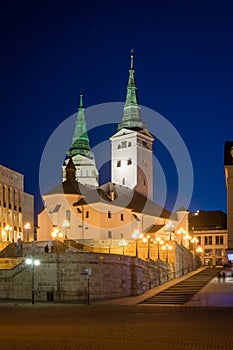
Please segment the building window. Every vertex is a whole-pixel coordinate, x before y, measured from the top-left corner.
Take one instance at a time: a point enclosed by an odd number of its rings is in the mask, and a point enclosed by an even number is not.
[[[121,167],[121,160],[118,160],[117,163],[117,167]]]
[[[118,149],[121,149],[121,145],[119,143],[118,145]]]
[[[122,240],[124,236],[122,232],[121,234],[121,238]]]
[[[124,214],[122,213],[120,214],[121,220],[122,221],[124,221]]]
[[[130,158],[128,158],[127,163],[127,165],[131,165],[132,163],[132,159]]]
[[[221,234],[221,236],[216,236],[215,239],[215,244],[218,245],[223,245],[224,243],[224,238]]]
[[[143,178],[143,183],[144,187],[146,184],[146,180],[147,179]]]
[[[215,255],[218,256],[224,256],[224,250],[222,249],[215,249]]]
[[[111,211],[108,211],[108,218],[111,218]]]
[[[142,145],[143,147],[147,147],[147,143],[144,141],[142,141]]]
[[[125,178],[123,178],[122,181],[122,185],[125,185]]]
[[[108,239],[112,239],[112,232],[110,231],[108,231]]]
[[[212,236],[204,236],[204,245],[212,245]]]
[[[211,256],[212,254],[212,249],[205,249],[204,251],[204,255],[207,256]]]
[[[127,141],[122,141],[121,146],[122,148],[126,148],[127,146]]]
[[[128,147],[131,147],[132,145],[132,143],[130,142],[128,142]]]
[[[85,216],[85,218],[89,218],[89,211],[86,211]]]
[[[197,245],[201,245],[201,236],[197,236],[196,238],[198,239]]]

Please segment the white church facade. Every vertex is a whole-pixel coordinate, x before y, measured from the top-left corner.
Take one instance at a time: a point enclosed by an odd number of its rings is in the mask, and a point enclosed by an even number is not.
[[[44,209],[38,216],[38,240],[50,240],[54,228],[63,233],[63,237],[77,241],[89,243],[94,242],[99,245],[107,240],[112,240],[116,242],[122,239],[130,241],[136,232],[145,233],[149,230],[154,234],[168,239],[175,236],[175,231],[182,227],[188,231],[187,213],[185,209],[177,212],[172,213],[153,202],[153,154],[152,149],[154,138],[150,133],[141,116],[141,110],[138,100],[133,59],[131,54],[131,60],[125,105],[122,120],[115,134],[110,138],[111,144],[111,181],[101,186],[98,185],[98,172],[96,168],[94,155],[90,148],[83,106],[82,95],[80,97],[80,104],[72,144],[68,152],[68,156],[63,167],[63,178],[60,185],[43,195]]]

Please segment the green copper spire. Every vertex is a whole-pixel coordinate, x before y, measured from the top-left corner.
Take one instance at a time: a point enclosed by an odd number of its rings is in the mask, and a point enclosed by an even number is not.
[[[94,157],[93,153],[90,148],[88,135],[87,134],[86,124],[84,110],[83,103],[82,94],[80,94],[80,102],[78,110],[78,114],[73,137],[72,142],[72,144],[68,152],[67,151],[68,156],[82,155],[91,159],[95,158]]]
[[[144,129],[147,127],[141,118],[141,112],[139,103],[138,99],[137,90],[134,74],[135,74],[134,65],[134,59],[133,50],[131,50],[130,63],[129,78],[127,88],[126,100],[124,108],[124,112],[123,116],[122,121],[118,126],[118,130],[119,130],[125,127],[129,129],[133,128],[137,128]]]

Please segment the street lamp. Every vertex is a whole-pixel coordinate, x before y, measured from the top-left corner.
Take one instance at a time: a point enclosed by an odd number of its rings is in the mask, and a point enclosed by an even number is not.
[[[164,242],[160,237],[156,237],[156,240],[154,240],[154,245],[155,243],[158,247],[158,251],[157,260],[161,259],[160,258],[160,245],[163,245],[164,243]]]
[[[196,257],[196,246],[199,241],[196,237],[194,237],[191,239],[191,243],[193,243],[194,256]]]
[[[121,239],[119,242],[119,246],[122,246],[123,250],[123,256],[124,254],[124,247],[127,246],[127,241],[125,239]]]
[[[7,241],[10,241],[10,231],[12,231],[12,225],[11,227],[8,223],[5,227],[5,229],[7,233]]]
[[[143,236],[143,234],[139,232],[139,230],[137,229],[133,232],[132,236],[135,240],[136,248],[136,257],[138,257],[138,238],[142,238]]]
[[[67,228],[70,228],[70,222],[66,219],[65,219],[62,225],[65,229],[65,239],[67,239]]]
[[[162,246],[162,250],[166,250],[166,261],[168,264],[168,251],[171,250],[172,250],[172,246],[167,243],[166,244]]]
[[[26,236],[26,240],[29,241],[29,232],[31,228],[31,224],[28,222],[24,225],[24,229],[26,230],[27,235]]]
[[[170,233],[169,234],[169,240],[173,239],[172,238],[172,236],[171,238],[173,231],[174,227],[174,223],[173,225],[172,221],[169,221],[166,225],[166,232]]]
[[[25,262],[26,262],[27,265],[31,266],[32,276],[32,304],[34,304],[34,266],[39,266],[40,264],[40,260],[36,259],[33,257],[29,258],[27,258]]]
[[[145,238],[145,235],[142,239],[142,240],[145,244],[147,241],[147,258],[150,259],[150,243],[153,241],[150,235],[148,234]]]
[[[180,228],[177,233],[181,236],[181,243],[179,244],[183,245],[183,235],[188,233],[187,232],[187,231],[182,228]]]
[[[51,236],[55,239],[56,245],[56,253],[57,251],[57,238],[62,238],[63,236],[62,232],[60,232],[58,228],[54,228],[51,235],[53,235]]]

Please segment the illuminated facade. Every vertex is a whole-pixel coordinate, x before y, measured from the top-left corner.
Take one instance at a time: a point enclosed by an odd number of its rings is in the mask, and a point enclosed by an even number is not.
[[[196,238],[198,242],[190,243],[190,247],[194,254],[199,254],[202,264],[202,265],[221,266],[226,262],[226,250],[228,246],[227,218],[227,215],[221,211],[200,211],[189,214],[189,232],[191,236]]]
[[[33,240],[34,234],[34,197],[29,194],[24,192],[24,176],[21,174],[10,169],[0,165],[0,242],[16,242],[20,238],[25,241],[29,240]]]
[[[43,195],[45,209],[38,215],[38,240],[50,240],[52,231],[56,227],[67,237],[74,240],[88,240],[98,241],[97,246],[108,240],[132,240],[135,230],[145,234],[152,226],[161,227],[158,232],[156,228],[156,235],[160,235],[167,239],[176,237],[175,231],[182,225],[188,231],[186,210],[172,214],[168,211],[153,202],[153,168],[152,147],[154,139],[148,130],[141,116],[141,112],[137,94],[137,89],[134,76],[133,55],[131,55],[131,60],[126,98],[121,123],[119,123],[117,132],[110,138],[112,151],[111,156],[111,182],[98,186],[98,172],[95,167],[94,155],[90,149],[81,94],[80,99],[80,105],[72,145],[68,152],[68,157],[63,168],[63,183]],[[173,232],[167,232],[167,226],[171,220]],[[86,159],[80,163],[79,159]],[[90,170],[90,176],[86,176]]]

